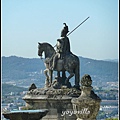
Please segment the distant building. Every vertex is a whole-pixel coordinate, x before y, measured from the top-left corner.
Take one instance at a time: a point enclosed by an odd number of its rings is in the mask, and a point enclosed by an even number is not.
[[[117,111],[118,110],[118,106],[101,106],[100,109],[102,111],[108,112],[109,113],[113,111]]]

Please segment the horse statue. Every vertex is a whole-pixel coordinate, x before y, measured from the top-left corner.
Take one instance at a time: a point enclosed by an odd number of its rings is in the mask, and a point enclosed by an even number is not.
[[[72,77],[75,76],[75,83],[74,87],[78,88],[79,89],[80,76],[79,69],[80,61],[79,63],[79,58],[75,55],[72,53],[70,54],[65,56],[64,59],[60,59],[57,61],[57,65],[55,70],[53,71],[57,71],[57,74],[59,78],[60,76],[60,72],[62,72],[62,75],[66,78],[64,83],[67,84]],[[51,65],[53,60],[53,56],[54,56],[56,52],[53,46],[48,43],[39,43],[38,41],[38,56],[42,57],[42,53],[44,52],[45,58],[45,62],[44,62],[46,69],[44,71],[45,77],[46,75],[46,80],[48,80],[50,84],[51,85],[52,85],[52,81],[53,77],[52,79],[53,70],[51,68],[50,70],[50,65]],[[65,77],[65,72],[66,70],[69,74],[69,76],[67,77]]]

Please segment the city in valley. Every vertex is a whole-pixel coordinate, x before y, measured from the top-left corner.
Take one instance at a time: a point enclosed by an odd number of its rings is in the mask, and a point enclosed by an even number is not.
[[[35,79],[31,79],[30,81],[27,79],[15,81],[11,81],[2,83],[2,102],[2,111],[19,110],[21,110],[22,107],[25,106],[25,102],[22,99],[28,90],[28,89],[32,83],[35,83],[38,88],[40,88],[44,87],[44,80],[45,78],[43,74],[42,69],[40,73],[34,72],[35,73],[30,73],[30,76],[34,76],[35,74],[39,74],[41,80]],[[118,116],[118,97],[119,99],[118,92],[118,82],[105,82],[99,81],[101,82],[93,81],[93,89],[95,92],[102,100],[99,113],[97,117],[98,119],[99,120],[107,118],[117,118]],[[9,91],[4,91],[5,87],[6,86]],[[13,90],[17,88],[14,87],[18,87],[18,89],[17,91]],[[9,87],[11,88],[10,90],[8,89]],[[5,120],[5,118],[2,119]],[[24,85],[24,89],[23,87]],[[14,92],[11,92],[12,91]]]

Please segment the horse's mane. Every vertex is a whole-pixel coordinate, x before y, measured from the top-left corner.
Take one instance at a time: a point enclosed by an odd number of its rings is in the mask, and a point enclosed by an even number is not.
[[[55,48],[50,44],[46,42],[43,42],[45,43],[41,43],[44,44],[46,47],[47,45],[53,49]]]

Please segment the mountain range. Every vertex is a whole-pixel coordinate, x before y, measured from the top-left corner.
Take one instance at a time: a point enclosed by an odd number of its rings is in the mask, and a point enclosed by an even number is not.
[[[42,60],[38,58],[26,58],[15,56],[11,56],[7,57],[3,56],[2,59],[2,82],[10,81],[13,80],[15,81],[25,79],[29,79],[33,78],[36,79],[40,79],[40,71],[44,71],[45,68],[44,63],[44,59]],[[96,60],[88,58],[86,58],[79,56],[80,64],[80,78],[85,74],[89,74],[94,80],[99,81],[118,81],[118,62],[110,61]],[[43,77],[44,79],[44,73],[42,73]],[[34,76],[33,74],[34,72]]]

